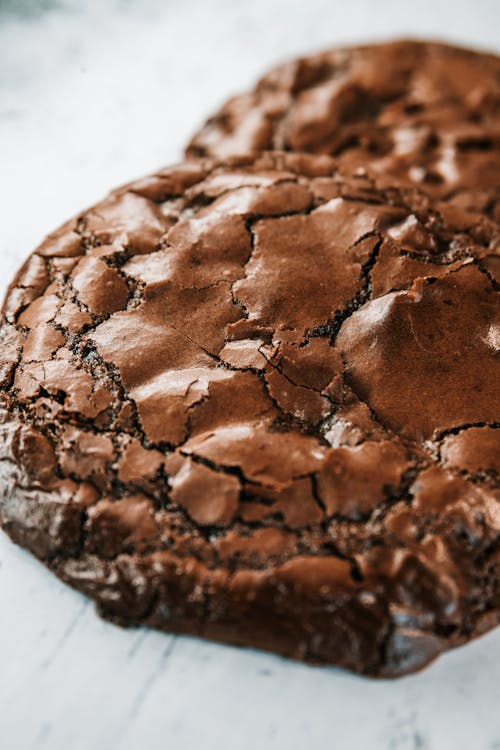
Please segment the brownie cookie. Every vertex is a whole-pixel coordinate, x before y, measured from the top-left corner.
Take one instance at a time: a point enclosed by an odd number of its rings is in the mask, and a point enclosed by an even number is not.
[[[364,176],[342,177],[331,157],[273,153],[226,162],[187,162],[125,186],[48,237],[27,261],[8,290],[1,327],[0,416],[1,523],[13,540],[30,550],[65,581],[94,598],[103,615],[123,624],[136,623],[267,649],[316,663],[335,664],[370,675],[394,676],[419,669],[446,648],[462,643],[498,623],[500,612],[499,377],[498,226],[483,216],[445,205],[432,208],[418,190],[384,190]]]
[[[276,68],[262,78],[251,92],[233,98],[195,135],[187,149],[187,155],[224,158],[229,155],[271,149],[326,153],[336,156],[350,174],[356,166],[367,167],[393,185],[396,180],[415,183],[433,195],[500,217],[499,186],[500,160],[500,57],[436,43],[411,41],[399,41],[383,44],[335,49],[291,62]]]

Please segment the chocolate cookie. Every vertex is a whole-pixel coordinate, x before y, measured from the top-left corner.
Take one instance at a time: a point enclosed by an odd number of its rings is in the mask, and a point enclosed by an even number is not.
[[[252,91],[229,100],[194,137],[187,149],[188,155],[220,157],[270,148],[331,154],[337,157],[349,174],[357,167],[368,168],[392,185],[396,180],[415,183],[433,195],[500,217],[499,188],[500,158],[500,57],[436,43],[408,41],[390,43],[337,49],[294,61],[274,69],[260,80]]]
[[[125,186],[48,237],[27,261],[8,290],[1,328],[1,523],[13,540],[29,549],[65,581],[92,597],[106,618],[273,650],[296,658],[344,667],[370,675],[399,675],[422,667],[445,648],[464,642],[496,624],[500,613],[499,378],[498,227],[486,218],[445,205],[435,210],[418,190],[383,190],[365,177],[341,178],[331,157],[274,153],[227,162],[188,162]]]

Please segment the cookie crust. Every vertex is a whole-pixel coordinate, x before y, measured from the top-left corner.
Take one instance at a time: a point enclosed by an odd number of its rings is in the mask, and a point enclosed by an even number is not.
[[[260,79],[252,91],[231,98],[193,137],[186,150],[187,156],[224,158],[236,154],[271,149],[325,153],[336,157],[348,175],[358,167],[370,169],[378,181],[385,180],[388,185],[413,183],[432,195],[456,205],[482,211],[498,221],[500,216],[498,175],[500,170],[500,58],[496,55],[430,41],[401,40],[386,43],[334,49],[294,60],[273,69]]]

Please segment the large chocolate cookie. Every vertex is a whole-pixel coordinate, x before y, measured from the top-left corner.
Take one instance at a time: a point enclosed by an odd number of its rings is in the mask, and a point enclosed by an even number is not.
[[[417,191],[381,190],[364,177],[340,178],[330,157],[272,153],[225,164],[188,162],[124,187],[47,238],[25,264],[8,291],[1,328],[1,523],[9,535],[44,561],[61,578],[95,599],[103,615],[124,623],[136,623],[274,650],[297,658],[339,665],[371,675],[397,675],[418,669],[442,651],[491,628],[500,618],[500,564],[498,300],[494,279],[500,239],[495,223],[449,205],[434,211]]]
[[[463,206],[469,206],[500,217],[499,189],[500,157],[500,57],[436,43],[407,41],[383,44],[336,49],[288,63],[273,70],[259,81],[253,91],[233,98],[196,134],[187,149],[188,155],[220,157],[271,148],[332,154],[350,172],[357,167],[368,168],[392,184],[397,180],[418,184],[428,192]]]

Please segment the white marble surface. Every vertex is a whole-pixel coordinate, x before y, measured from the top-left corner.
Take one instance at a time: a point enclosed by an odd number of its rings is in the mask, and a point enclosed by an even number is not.
[[[184,141],[200,120],[230,93],[245,87],[268,65],[290,55],[336,43],[406,34],[441,37],[499,50],[500,6],[497,0],[308,0],[240,2],[233,0],[107,0],[44,0],[0,0],[0,284],[2,292],[15,268],[46,232],[118,183],[179,158]],[[0,749],[5,750],[121,750],[169,748],[173,750],[269,748],[359,750],[491,750],[500,749],[500,631],[442,658],[424,673],[395,682],[371,682],[336,670],[305,667],[273,656],[140,630],[125,631],[99,621],[86,599],[65,588],[29,556],[0,535]]]

